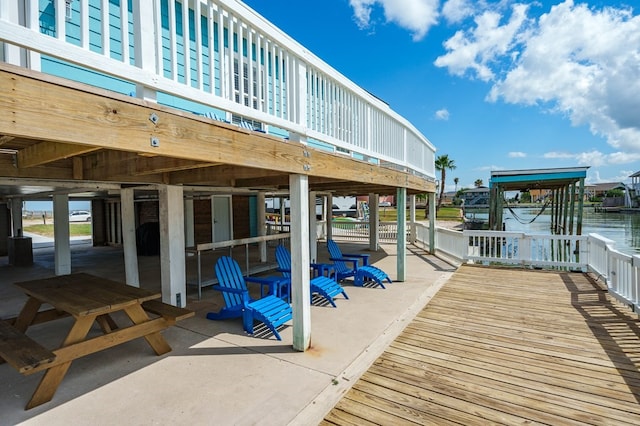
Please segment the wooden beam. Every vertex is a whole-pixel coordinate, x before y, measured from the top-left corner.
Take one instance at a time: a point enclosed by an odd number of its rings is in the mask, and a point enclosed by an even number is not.
[[[12,136],[2,135],[4,136],[0,136],[0,146],[1,146],[9,142],[15,138]]]
[[[68,167],[49,167],[39,166],[26,169],[20,169],[16,167],[13,161],[13,158],[9,156],[0,155],[0,174],[2,177],[21,178],[50,179],[68,180],[73,179],[72,170]]]
[[[179,112],[171,108],[116,96],[106,96],[105,91],[78,84],[67,88],[68,82],[31,71],[0,65],[0,134],[59,143],[20,151],[20,167],[29,167],[99,149],[106,149],[209,163],[223,163],[236,166],[260,168],[292,174],[299,174],[356,181],[364,184],[405,187],[409,190],[424,191],[426,181],[404,172],[387,169],[365,162],[312,149],[304,145],[256,132],[247,132]],[[159,119],[154,123],[148,118],[154,112]]]
[[[100,146],[88,146],[62,143],[42,142],[30,146],[18,151],[17,158],[18,167],[23,168],[27,168],[46,164],[51,162],[76,156],[99,150]]]
[[[198,168],[209,167],[215,164],[198,161],[163,157],[150,157],[138,156],[136,159],[136,167],[135,175],[146,175],[153,174]]]

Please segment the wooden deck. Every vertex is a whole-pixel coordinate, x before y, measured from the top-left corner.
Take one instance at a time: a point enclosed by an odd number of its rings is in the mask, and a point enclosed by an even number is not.
[[[462,266],[429,304],[379,358],[325,418],[323,424],[357,425],[376,424],[563,424],[640,425],[640,330],[638,317],[608,296],[606,289],[583,274]]]

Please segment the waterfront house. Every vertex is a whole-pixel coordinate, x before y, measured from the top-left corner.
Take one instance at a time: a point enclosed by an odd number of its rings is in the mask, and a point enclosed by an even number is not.
[[[69,274],[72,270],[67,224],[69,199],[91,200],[93,244],[123,246],[127,284],[138,285],[136,230],[147,223],[156,223],[160,244],[163,301],[183,307],[186,299],[185,248],[265,235],[265,197],[286,194],[291,202],[291,244],[295,265],[308,264],[316,249],[315,239],[307,239],[316,217],[308,201],[323,196],[330,207],[332,195],[369,195],[371,208],[370,220],[377,221],[378,194],[395,194],[398,207],[403,209],[416,193],[427,193],[432,199],[435,191],[434,145],[407,120],[331,67],[240,1],[141,0],[136,2],[3,0],[0,15],[0,231],[10,239],[0,238],[0,252],[16,254],[16,244],[21,245],[23,200],[52,199],[55,220],[55,275]],[[294,271],[294,286],[309,286],[302,270]],[[402,253],[398,257],[398,277],[404,277]],[[302,314],[308,308],[295,299],[294,308]],[[303,321],[293,321],[298,332],[308,329]],[[294,345],[303,350],[308,344],[308,336]],[[376,250],[375,235],[369,243]],[[32,249],[25,244],[18,253]]]

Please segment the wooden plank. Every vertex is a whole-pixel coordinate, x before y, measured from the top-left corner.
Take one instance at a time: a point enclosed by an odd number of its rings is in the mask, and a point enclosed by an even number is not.
[[[345,413],[353,415],[372,409],[375,414],[381,411],[396,418],[383,417],[385,423],[442,423],[423,418],[423,412],[442,417],[442,421],[474,424],[479,422],[517,424],[640,424],[640,342],[637,331],[637,316],[611,299],[601,285],[582,273],[529,271],[513,268],[485,268],[462,266],[440,291],[395,340],[328,415],[325,420],[334,424],[351,424]]]
[[[174,322],[195,316],[195,312],[187,309],[178,307],[164,303],[159,300],[151,300],[145,301],[142,305],[144,310],[161,316],[168,320]]]
[[[5,321],[0,321],[0,357],[21,373],[25,374],[41,365],[48,365],[56,358],[55,354],[31,339]]]

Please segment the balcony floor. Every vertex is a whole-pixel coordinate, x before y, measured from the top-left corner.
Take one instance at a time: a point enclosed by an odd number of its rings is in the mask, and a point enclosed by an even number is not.
[[[583,274],[462,266],[326,417],[324,424],[493,424],[640,424],[640,329],[637,315],[611,299],[602,285]]]

